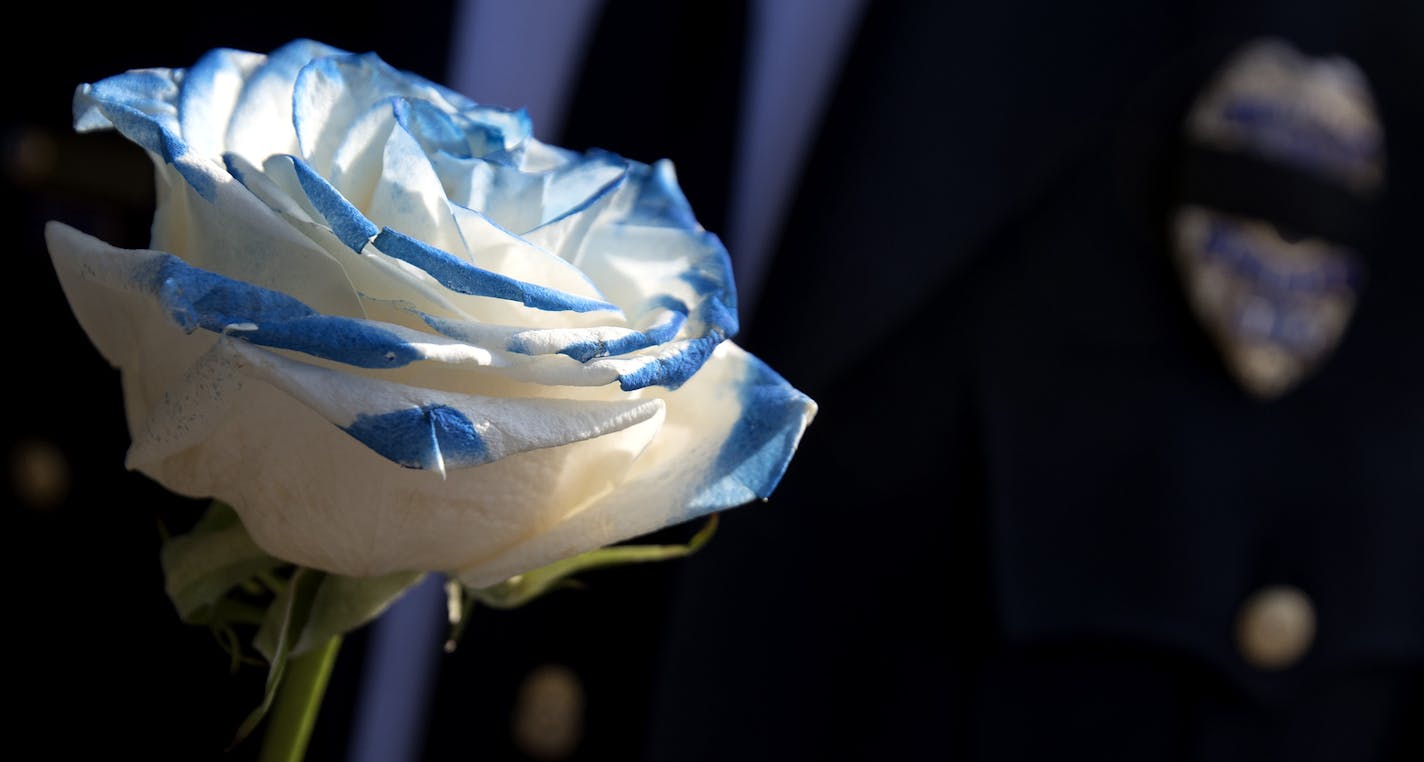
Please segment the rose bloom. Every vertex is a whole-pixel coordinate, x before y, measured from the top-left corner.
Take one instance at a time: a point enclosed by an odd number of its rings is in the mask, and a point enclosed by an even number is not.
[[[150,250],[121,250],[56,222],[46,230],[51,256],[69,302],[94,344],[121,373],[132,443],[126,463],[185,496],[213,496],[234,506],[258,546],[278,558],[343,575],[370,576],[402,571],[443,571],[474,587],[488,585],[549,562],[770,494],[816,409],[814,403],[728,339],[737,329],[734,287],[725,248],[697,224],[667,161],[650,166],[596,150],[582,155],[538,142],[524,113],[485,106],[366,55],[352,55],[312,41],[296,41],[268,55],[214,49],[189,69],[139,69],[79,88],[75,101],[77,130],[115,129],[150,152],[156,166],[158,201]]]

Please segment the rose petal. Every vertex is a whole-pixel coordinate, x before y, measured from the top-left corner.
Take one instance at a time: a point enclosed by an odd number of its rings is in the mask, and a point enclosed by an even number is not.
[[[659,416],[663,403],[659,400],[578,401],[557,399],[509,399],[448,392],[394,383],[298,362],[229,337],[221,340],[190,369],[136,431],[128,461],[131,468],[143,468],[201,443],[226,416],[242,414],[239,405],[244,384],[256,378],[286,392],[377,453],[403,467],[439,471],[473,467],[532,449],[558,446],[611,433]]]
[[[794,389],[768,367],[730,342],[723,342],[702,371],[679,390],[660,395],[667,403],[667,418],[653,443],[627,474],[619,489],[532,532],[527,541],[474,561],[456,571],[464,584],[481,588],[552,561],[769,495],[778,483],[803,432],[816,412],[815,403]]]
[[[296,40],[281,47],[269,54],[266,61],[249,76],[235,107],[232,120],[227,129],[225,144],[226,151],[239,154],[250,162],[259,165],[270,155],[297,153],[299,145],[293,119],[293,88],[299,74],[306,65],[315,59],[347,54],[342,50],[310,40]]]
[[[44,227],[47,247],[64,293],[82,328],[109,364],[124,370],[123,386],[127,417],[131,431],[148,415],[149,409],[161,399],[169,379],[177,378],[209,348],[211,338],[186,335],[138,284],[144,279],[145,258],[124,256],[125,252],[61,223],[51,221]]]
[[[244,51],[225,49],[214,49],[206,54],[187,70],[182,82],[178,98],[178,113],[182,136],[194,151],[209,156],[218,156],[225,152],[226,134],[239,98],[251,74],[267,60],[263,55]]]
[[[372,576],[406,570],[449,569],[524,541],[530,532],[614,490],[662,425],[661,404],[647,419],[590,439],[516,453],[489,463],[440,473],[401,467],[335,425],[312,406],[267,381],[242,383],[240,394],[229,403],[232,414],[217,417],[217,424],[201,442],[142,469],[169,487],[186,494],[215,496],[234,506],[256,542],[268,553],[295,563],[351,576]],[[407,413],[404,423],[436,427],[435,441],[452,434],[458,444],[461,426],[426,419],[425,414]],[[552,435],[565,431],[559,421],[548,421]],[[641,401],[634,410],[641,416],[651,410]],[[537,419],[528,418],[530,431],[539,428]],[[312,390],[313,399],[328,393]]]
[[[408,102],[400,122],[428,150],[444,150],[459,156],[479,156],[512,148],[529,135],[528,115],[499,108],[478,106],[461,95],[415,75],[396,70],[373,54],[330,56],[309,61],[297,76],[290,94],[294,108],[293,118],[302,157],[323,174],[330,174],[332,162],[352,123],[379,103],[396,100]]]
[[[622,391],[632,391],[654,385],[676,390],[699,370],[726,336],[716,331],[700,337],[652,344],[647,333],[607,326],[582,329],[557,329],[511,332],[505,327],[443,318],[421,313],[425,322],[440,333],[475,345],[493,349],[501,346],[495,343],[503,336],[503,348],[509,352],[500,364],[503,373],[513,379],[551,386],[594,386],[618,381]],[[564,351],[548,352],[523,351],[529,349],[551,349],[560,338],[577,335],[583,337],[560,347]],[[667,317],[668,323],[658,327],[661,332],[681,322],[678,317]],[[609,341],[621,353],[615,357],[610,350]]]
[[[735,286],[726,249],[717,237],[698,226],[676,184],[670,163],[661,162],[653,166],[630,164],[630,176],[579,245],[573,263],[590,277],[609,301],[620,306],[636,320],[643,312],[676,304],[687,304],[687,337],[695,338],[736,335],[737,329]]]
[[[168,167],[161,167],[156,177],[159,201],[154,221],[151,248],[174,254],[195,266],[229,278],[289,294],[321,313],[339,315],[362,315],[361,303],[342,267],[333,257],[299,232],[212,159],[196,157],[214,180],[207,198]]]
[[[165,163],[173,166],[198,194],[208,199],[213,198],[216,186],[225,174],[220,166],[193,151],[180,135],[177,105],[181,72],[167,69],[149,69],[132,71],[91,84],[81,85],[76,91],[73,105],[76,131],[84,132],[105,129],[115,129]]]
[[[321,217],[302,192],[293,193],[291,189],[301,187],[289,162],[282,162],[282,156],[269,158],[267,165],[276,165],[271,171],[266,167],[256,167],[238,154],[226,153],[222,157],[229,174],[274,211],[286,218],[293,218],[310,224]],[[284,177],[282,173],[284,163],[288,177]]]
[[[672,341],[686,321],[685,306],[681,310],[663,309],[645,313],[642,322],[645,327],[641,329],[607,326],[523,330],[509,336],[505,345],[509,351],[524,354],[562,354],[584,363],[602,357],[623,355]]]
[[[359,368],[396,368],[420,361],[489,366],[495,362],[489,351],[429,333],[387,323],[321,314],[293,297],[196,268],[163,251],[118,249],[57,223],[50,234],[53,256],[89,289],[97,288],[144,298],[161,308],[174,324],[188,334],[200,328],[215,334],[233,335],[253,344],[294,351]],[[106,335],[105,343],[115,348],[111,361],[124,360],[126,338]]]
[[[408,102],[397,99],[393,105],[398,128],[391,130],[384,147],[381,174],[365,212],[376,225],[393,228],[411,237],[448,252],[464,251],[465,243],[454,219],[443,188],[422,147],[401,122]]]
[[[573,265],[551,252],[500,227],[483,214],[452,203],[449,207],[463,239],[463,248],[472,264],[520,280],[603,302],[603,297],[591,280]]]
[[[388,99],[374,105],[351,124],[333,158],[330,171],[325,175],[342,196],[358,209],[369,207],[376,188],[380,181],[380,174],[384,161],[384,147],[396,125],[393,110],[393,99]]]
[[[434,164],[451,201],[479,212],[504,229],[512,231],[525,231],[537,226],[542,218],[542,201],[546,180],[544,175],[526,172],[515,164],[491,160],[487,158],[459,159],[442,155]]]
[[[385,227],[371,243],[382,253],[413,265],[428,273],[444,286],[458,293],[514,301],[536,310],[584,312],[603,311],[619,312],[617,307],[599,299],[584,297],[515,278],[468,264],[442,250]]]
[[[262,286],[292,288],[299,298],[326,313],[360,314],[360,305],[339,266],[327,254],[297,234],[247,188],[233,178],[219,158],[198,154],[180,136],[174,101],[178,98],[177,76],[165,70],[147,70],[123,75],[80,87],[75,96],[76,128],[86,130],[114,128],[152,153],[159,162],[156,183],[159,202],[153,227],[153,248],[171,252],[202,268]]]
[[[549,174],[545,185],[539,224],[522,234],[531,243],[549,250],[570,263],[576,260],[592,225],[605,217],[604,212],[617,199],[629,176],[630,163],[612,154],[595,151],[585,157],[571,162]]]

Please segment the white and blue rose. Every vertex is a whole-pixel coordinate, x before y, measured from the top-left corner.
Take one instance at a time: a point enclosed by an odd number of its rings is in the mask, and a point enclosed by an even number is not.
[[[79,130],[116,129],[152,154],[157,168],[158,205],[150,250],[122,250],[56,222],[47,231],[51,256],[71,306],[96,347],[121,371],[132,441],[127,463],[183,495],[217,497],[235,507],[256,543],[277,558],[343,575],[370,576],[406,571],[444,571],[477,588],[574,554],[770,494],[816,409],[814,403],[729,340],[737,328],[734,286],[723,244],[697,224],[666,161],[649,166],[604,152],[577,154],[535,141],[524,113],[488,107],[365,55],[352,55],[312,41],[296,41],[268,55],[215,49],[189,69],[139,69],[79,88],[74,104]]]

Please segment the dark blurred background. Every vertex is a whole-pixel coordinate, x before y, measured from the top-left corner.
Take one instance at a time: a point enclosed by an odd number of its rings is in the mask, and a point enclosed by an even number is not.
[[[772,503],[731,512],[708,550],[676,564],[603,572],[518,612],[478,611],[458,651],[425,683],[420,658],[404,661],[422,719],[413,740],[419,759],[1424,759],[1424,300],[1420,238],[1424,11],[1409,1],[978,3],[867,0],[850,13],[849,37],[833,58],[823,118],[791,148],[805,155],[754,262],[739,261],[747,344],[823,407]],[[202,509],[121,468],[127,443],[118,381],[71,318],[43,247],[42,222],[56,218],[122,247],[144,247],[153,205],[149,160],[115,134],[75,136],[69,128],[73,87],[135,67],[188,65],[213,46],[266,51],[299,36],[381,56],[400,68],[479,90],[492,80],[468,74],[472,41],[520,50],[522,37],[465,26],[472,4],[407,2],[372,13],[332,4],[32,7],[5,52],[10,79],[0,132],[3,208],[16,243],[7,312],[13,339],[4,540],[13,596],[3,644],[13,663],[11,744],[58,758],[247,759],[256,746],[220,753],[262,690],[260,669],[235,676],[207,631],[180,625],[161,589],[159,523],[180,530]],[[1359,314],[1338,352],[1293,393],[1265,402],[1239,389],[1188,308],[1169,261],[1167,223],[1178,194],[1181,124],[1193,97],[1233,49],[1268,34],[1313,54],[1349,54],[1370,78],[1386,135],[1387,194],[1376,206]],[[744,239],[736,173],[750,44],[771,18],[754,3],[616,0],[576,4],[592,33],[567,52],[575,71],[563,100],[531,93],[538,137],[574,148],[605,147],[642,160],[671,156],[700,221],[726,238]],[[1254,663],[1239,631],[1256,592],[1301,590],[1313,618],[1303,657],[1267,668]],[[358,632],[344,646],[309,759],[360,759],[352,745],[373,636]],[[438,595],[426,590],[407,616],[440,618]],[[428,627],[408,647],[439,650],[439,627]],[[511,52],[507,80],[524,80]]]

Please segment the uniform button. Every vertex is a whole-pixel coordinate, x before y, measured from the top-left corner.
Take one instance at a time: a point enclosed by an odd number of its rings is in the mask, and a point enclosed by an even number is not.
[[[1246,599],[1241,608],[1237,623],[1238,647],[1246,663],[1263,670],[1278,670],[1290,667],[1297,663],[1309,649],[1314,640],[1316,623],[1314,607],[1308,596],[1298,588],[1290,586],[1272,586],[1261,589]]]
[[[563,665],[547,664],[536,669],[527,677],[520,688],[514,709],[512,731],[514,744],[529,758],[551,762],[567,759],[575,753],[583,735],[585,699],[582,683],[573,671]]]

